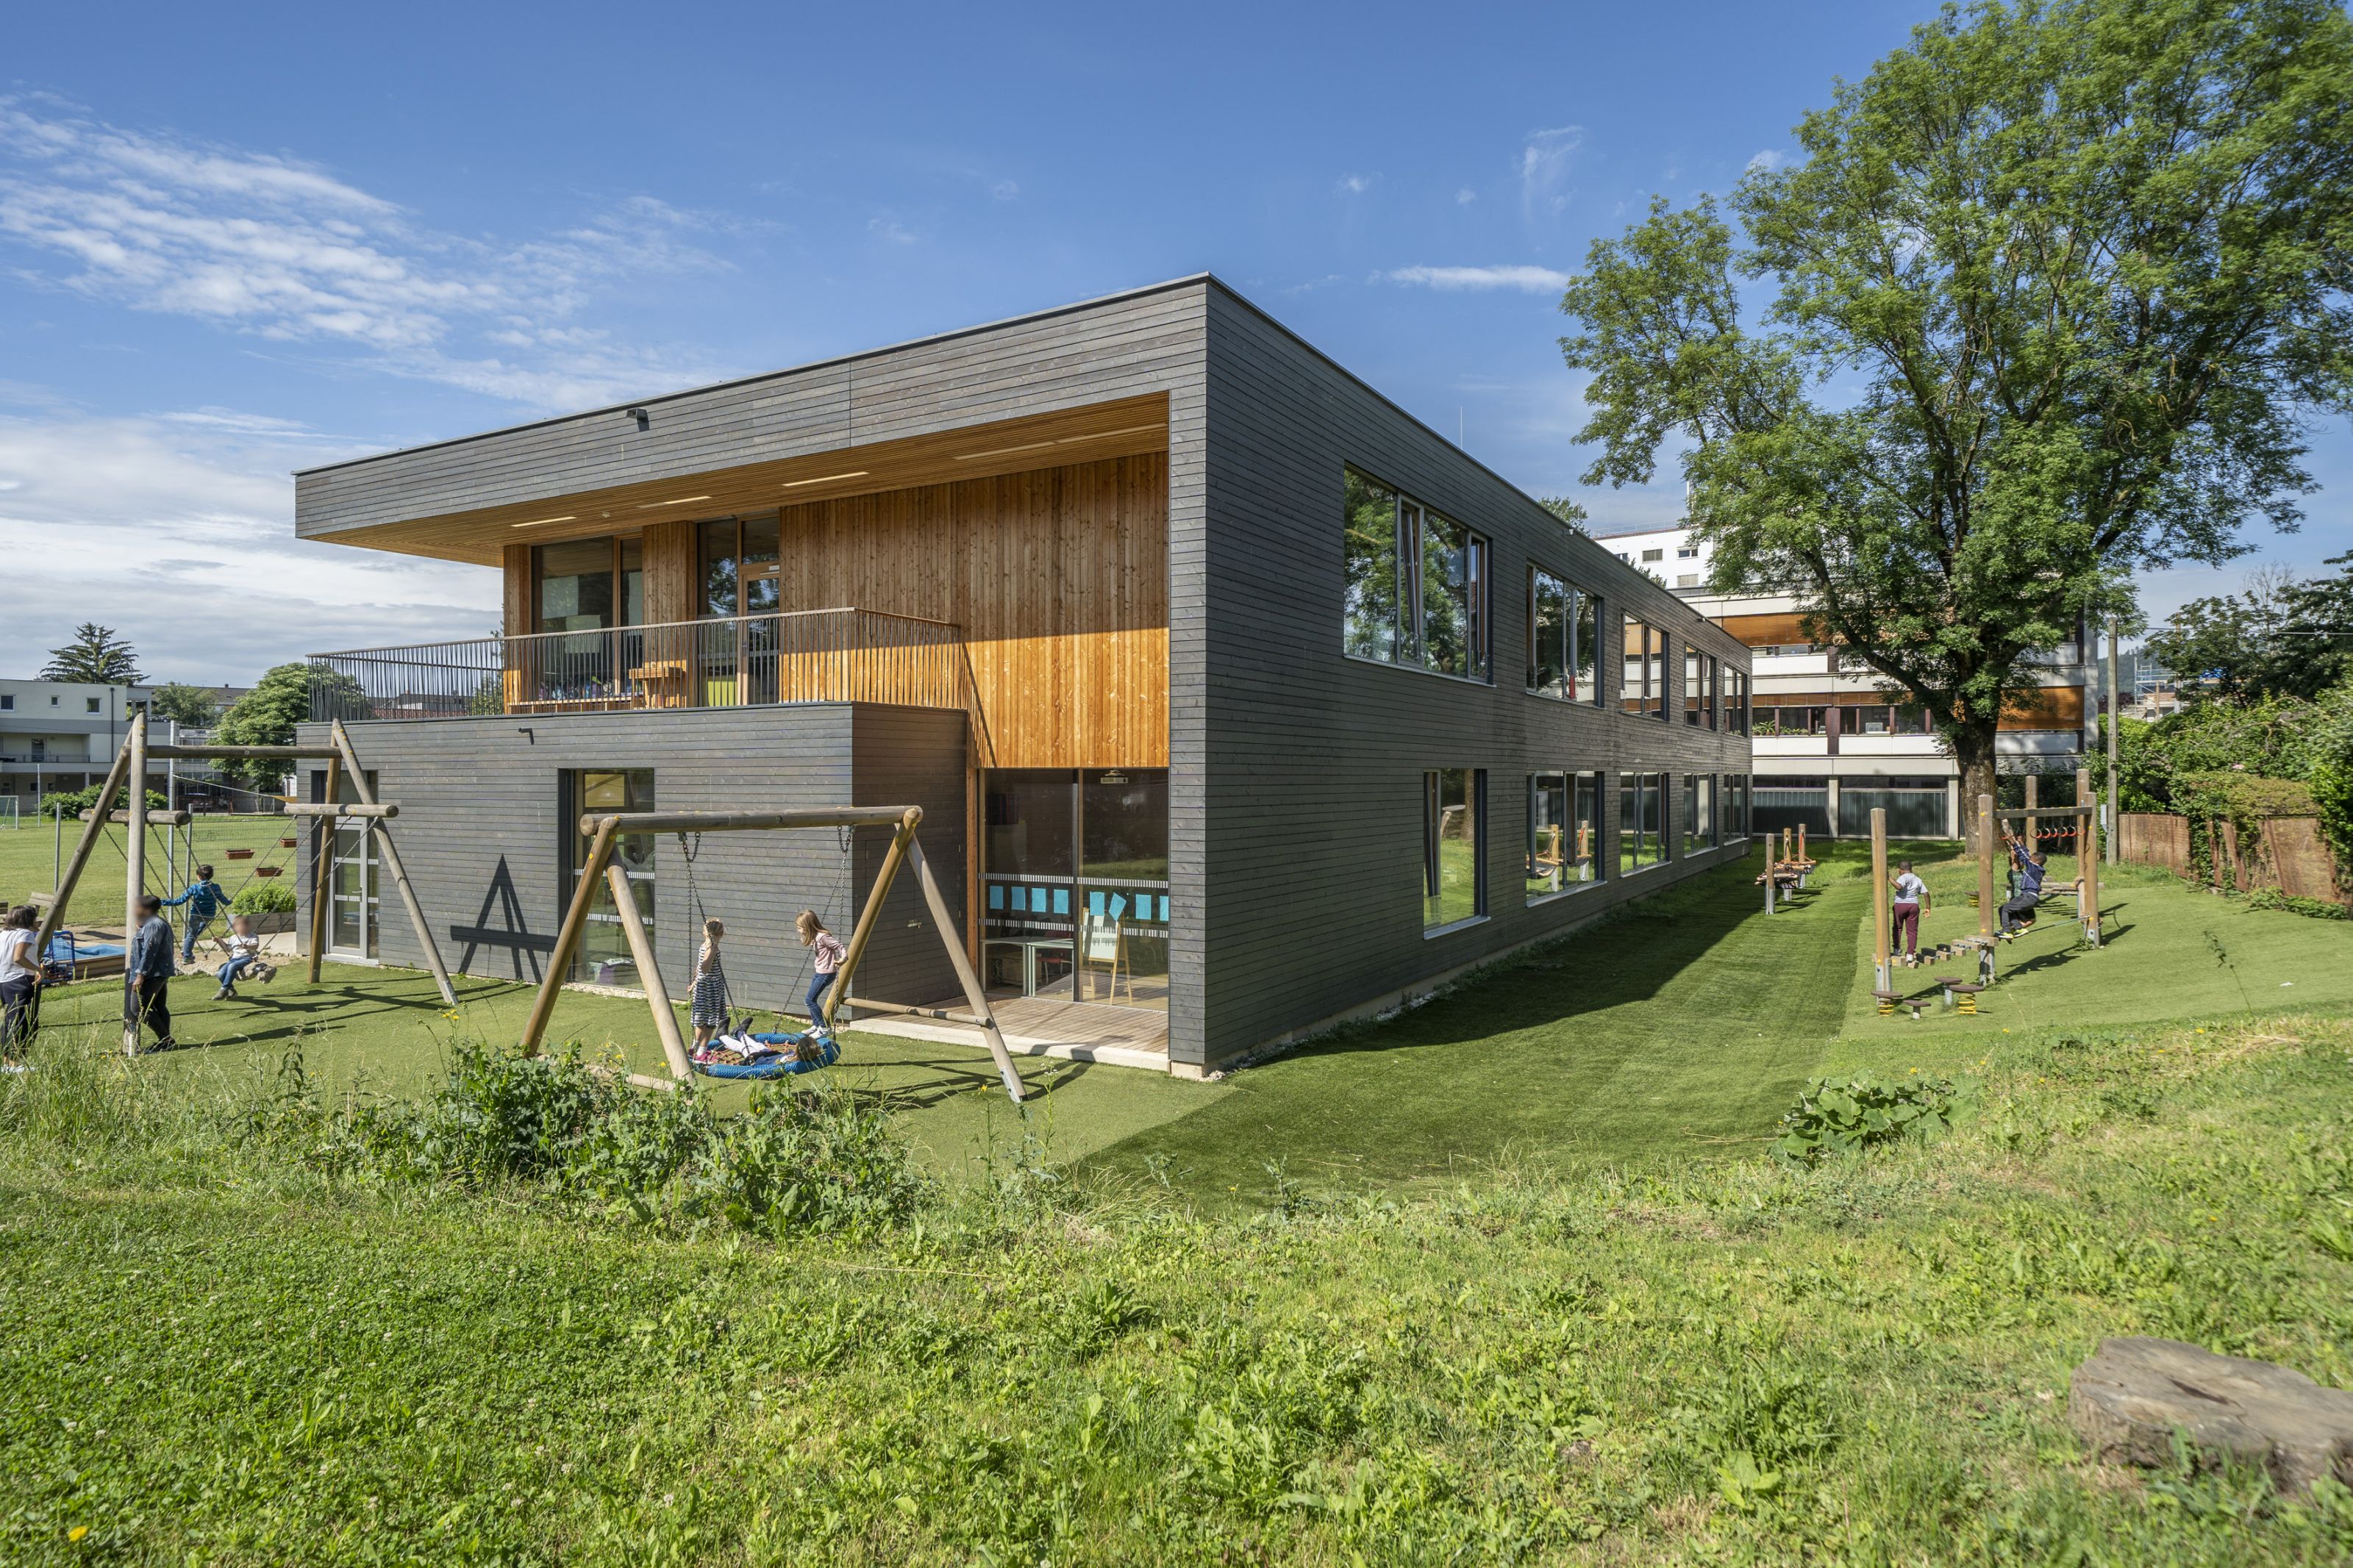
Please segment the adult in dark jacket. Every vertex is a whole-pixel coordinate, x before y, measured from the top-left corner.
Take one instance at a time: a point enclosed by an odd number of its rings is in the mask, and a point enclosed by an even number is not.
[[[161,914],[162,900],[147,894],[138,901],[142,921],[129,943],[126,958],[127,984],[125,999],[126,1050],[137,1051],[137,1027],[143,1023],[155,1036],[153,1049],[168,1049],[174,1046],[168,1001],[168,984],[174,973],[172,929]]]

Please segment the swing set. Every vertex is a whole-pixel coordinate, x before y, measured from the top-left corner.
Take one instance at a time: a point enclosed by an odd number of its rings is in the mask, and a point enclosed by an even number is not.
[[[1009,1099],[1021,1103],[1023,1087],[953,918],[916,837],[923,809],[913,805],[876,805],[771,812],[677,812],[591,813],[579,818],[578,830],[591,844],[519,1045],[524,1056],[538,1054],[601,883],[608,891],[643,985],[655,1032],[670,1071],[668,1079],[629,1072],[625,1078],[636,1086],[674,1090],[690,1084],[698,1072],[715,1077],[771,1076],[828,1066],[839,1056],[832,1026],[843,1005],[866,1012],[920,1016],[968,1028],[984,1037]],[[846,837],[860,827],[889,827],[892,837],[872,887],[869,889],[820,1016],[804,1036],[757,1037],[790,1047],[773,1067],[748,1072],[694,1061],[690,1056],[628,872],[614,858],[621,836],[674,834],[696,838],[688,858],[690,893],[700,930],[701,898],[692,889],[692,865],[702,834],[832,828]],[[851,981],[872,940],[886,900],[902,867],[913,873],[969,1008],[966,1012],[907,1005],[850,995]]]
[[[354,823],[372,842],[395,881],[445,1006],[457,1006],[455,994],[423,910],[393,843],[387,823],[398,816],[398,805],[378,802],[340,721],[333,721],[325,745],[150,745],[145,711],[136,713],[98,796],[98,808],[83,814],[84,826],[37,932],[34,952],[46,958],[94,847],[113,825],[125,827],[124,984],[126,1004],[131,998],[126,950],[140,923],[139,901],[147,889],[146,852],[151,824],[186,826],[191,815],[184,811],[151,812],[146,805],[145,781],[153,760],[325,760],[326,800],[323,804],[288,803],[281,808],[288,816],[314,819],[315,877],[311,915],[307,978],[317,983],[326,942],[335,831]],[[125,1053],[137,1055],[139,1026],[126,1005]],[[124,812],[104,809],[129,781],[134,781]],[[338,799],[346,773],[359,801],[344,804]],[[265,879],[285,868],[273,858],[252,871]]]

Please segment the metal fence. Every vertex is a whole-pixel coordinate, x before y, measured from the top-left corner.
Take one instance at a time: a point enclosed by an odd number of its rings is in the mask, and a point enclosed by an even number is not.
[[[733,707],[787,702],[860,701],[953,709],[969,708],[970,675],[960,629],[953,624],[852,607],[572,632],[554,632],[312,655],[311,661],[311,719],[374,721],[479,716]]]

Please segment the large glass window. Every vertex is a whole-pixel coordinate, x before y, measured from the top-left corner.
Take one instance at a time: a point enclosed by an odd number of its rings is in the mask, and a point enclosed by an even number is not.
[[[1719,692],[1720,667],[1715,656],[1704,654],[1687,646],[1684,663],[1684,715],[1687,725],[1713,730],[1717,727],[1717,700]]]
[[[1713,775],[1691,774],[1684,777],[1682,819],[1683,851],[1686,855],[1715,847],[1717,842],[1715,781]]]
[[[1757,733],[1767,737],[1820,735],[1827,733],[1828,710],[1822,706],[1799,706],[1770,707],[1757,710]]]
[[[1622,623],[1621,708],[1625,710],[1665,720],[1666,638],[1663,632],[1642,622],[1627,617]]]
[[[1357,657],[1419,666],[1470,679],[1486,679],[1488,673],[1487,542],[1468,528],[1351,468],[1344,470],[1344,649]]]
[[[539,546],[534,551],[537,610],[537,632],[572,632],[602,630],[616,625],[615,541],[608,536]]]
[[[1474,769],[1430,770],[1424,774],[1424,879],[1423,925],[1427,931],[1480,916],[1484,908],[1482,869],[1483,839],[1480,797],[1482,792],[1483,773]]]
[[[608,770],[584,769],[565,772],[559,795],[564,896],[567,909],[575,893],[592,843],[579,829],[579,817],[588,814],[649,811],[655,807],[654,772],[649,769]],[[572,966],[572,979],[635,987],[642,984],[610,887],[600,881],[593,889],[586,924]],[[652,942],[655,931],[655,840],[652,835],[625,834],[616,839],[613,863],[622,867],[638,901],[640,924]]]
[[[1653,773],[1622,773],[1619,775],[1620,797],[1620,868],[1622,875],[1662,863],[1666,858],[1663,818],[1664,796],[1667,774]]]
[[[1746,734],[1750,730],[1749,707],[1749,678],[1746,672],[1728,668],[1725,673],[1725,728],[1731,732]]]
[[[1525,896],[1530,902],[1598,880],[1598,812],[1600,775],[1592,772],[1530,774],[1529,782],[1529,814]]]
[[[989,770],[984,783],[984,977],[993,992],[1160,1009],[1166,1008],[1170,922],[1167,777],[1166,769],[1056,770]]]
[[[1746,837],[1750,831],[1750,775],[1735,774],[1725,776],[1723,826],[1725,834],[1732,837]]]
[[[1540,567],[1531,567],[1529,576],[1528,611],[1529,646],[1526,689],[1532,693],[1561,700],[1592,703],[1599,700],[1594,677],[1595,627],[1599,605],[1596,597]]]

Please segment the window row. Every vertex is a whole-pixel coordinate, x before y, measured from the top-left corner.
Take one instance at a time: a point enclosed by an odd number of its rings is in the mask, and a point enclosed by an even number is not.
[[[1526,689],[1531,694],[1570,702],[1598,704],[1600,700],[1596,654],[1606,621],[1599,597],[1538,565],[1529,570],[1527,616],[1529,632]],[[1725,668],[1718,658],[1686,645],[1684,652],[1684,721],[1688,726],[1746,732],[1748,677],[1744,671]],[[1620,706],[1623,710],[1665,721],[1668,717],[1666,689],[1668,638],[1662,629],[1627,617],[1620,622],[1621,648]]]
[[[1482,680],[1488,678],[1487,541],[1468,528],[1353,468],[1345,469],[1345,648],[1349,655]]]
[[[1932,731],[1925,708],[1917,704],[1820,704],[1759,708],[1756,714],[1756,732],[1761,736],[1823,736],[1831,733],[1833,725],[1841,735],[1926,735]]]
[[[1670,808],[1671,773],[1652,772],[1601,773],[1567,771],[1528,774],[1524,898],[1530,903],[1600,881],[1607,875],[1600,851],[1603,834],[1616,832],[1618,875],[1623,876],[1709,849],[1749,831],[1749,782],[1746,775],[1683,775],[1679,805]],[[1449,929],[1486,913],[1485,860],[1486,774],[1482,769],[1437,769],[1423,774],[1423,925],[1426,933]],[[1669,835],[1680,833],[1680,848]]]

